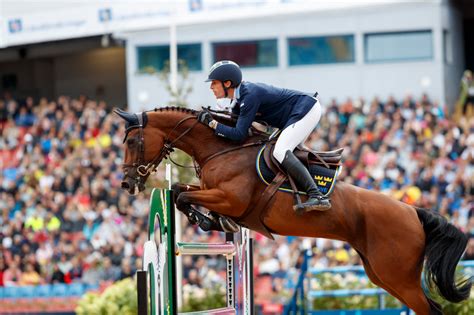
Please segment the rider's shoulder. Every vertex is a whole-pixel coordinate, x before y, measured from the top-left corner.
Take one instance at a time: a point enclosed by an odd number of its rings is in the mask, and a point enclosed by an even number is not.
[[[240,89],[240,95],[244,96],[247,95],[257,96],[265,93],[272,87],[264,83],[255,82],[251,82],[245,81],[246,82],[242,82]]]

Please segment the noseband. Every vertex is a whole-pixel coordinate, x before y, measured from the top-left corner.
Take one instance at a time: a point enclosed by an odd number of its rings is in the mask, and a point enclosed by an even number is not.
[[[138,153],[138,160],[132,164],[123,164],[123,168],[135,168],[138,175],[136,178],[126,173],[124,177],[129,177],[144,185],[145,180],[147,176],[154,172],[163,159],[168,157],[174,150],[175,143],[177,142],[194,128],[198,122],[197,117],[193,116],[189,116],[182,119],[177,123],[173,129],[169,132],[164,141],[164,144],[160,151],[152,160],[152,161],[146,164],[145,159],[144,126],[147,120],[146,112],[142,112],[141,115],[135,114],[138,119],[138,125],[134,125],[127,128],[125,132],[124,142],[125,142],[130,131],[139,128],[139,141],[137,149]],[[195,122],[177,137],[173,140],[169,139],[174,131],[178,129],[183,123],[190,119],[196,119]]]

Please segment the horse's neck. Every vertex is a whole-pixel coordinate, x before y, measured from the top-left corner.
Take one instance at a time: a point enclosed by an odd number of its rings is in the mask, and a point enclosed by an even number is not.
[[[225,148],[225,144],[216,137],[211,129],[199,123],[196,124],[196,119],[188,119],[175,129],[177,125],[184,118],[192,116],[192,113],[179,111],[169,110],[171,111],[154,112],[149,115],[149,123],[152,127],[157,129],[163,138],[169,137],[169,141],[174,141],[189,128],[193,126],[191,130],[184,136],[177,141],[174,146],[183,151],[194,158],[199,165],[208,158],[207,157],[218,151]]]

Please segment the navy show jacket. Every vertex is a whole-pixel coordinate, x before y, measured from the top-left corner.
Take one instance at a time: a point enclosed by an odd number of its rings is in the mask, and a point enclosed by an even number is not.
[[[307,93],[283,88],[276,87],[261,83],[253,83],[244,81],[235,91],[236,103],[232,111],[239,115],[236,126],[232,127],[219,123],[215,131],[217,135],[237,141],[243,141],[248,135],[248,130],[256,117],[259,112],[258,120],[263,121],[273,127],[283,129],[304,117],[311,109],[315,103],[315,99]]]

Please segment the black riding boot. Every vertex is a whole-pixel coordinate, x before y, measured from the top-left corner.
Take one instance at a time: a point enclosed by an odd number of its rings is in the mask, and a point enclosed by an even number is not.
[[[298,188],[303,190],[307,193],[308,197],[307,201],[301,204],[304,208],[305,211],[317,210],[320,211],[325,211],[331,208],[330,200],[322,195],[317,186],[309,172],[297,157],[289,149],[285,155],[283,162],[281,164],[285,171],[286,170],[289,176],[293,179],[296,184]],[[293,209],[298,210],[298,205],[295,205]]]

